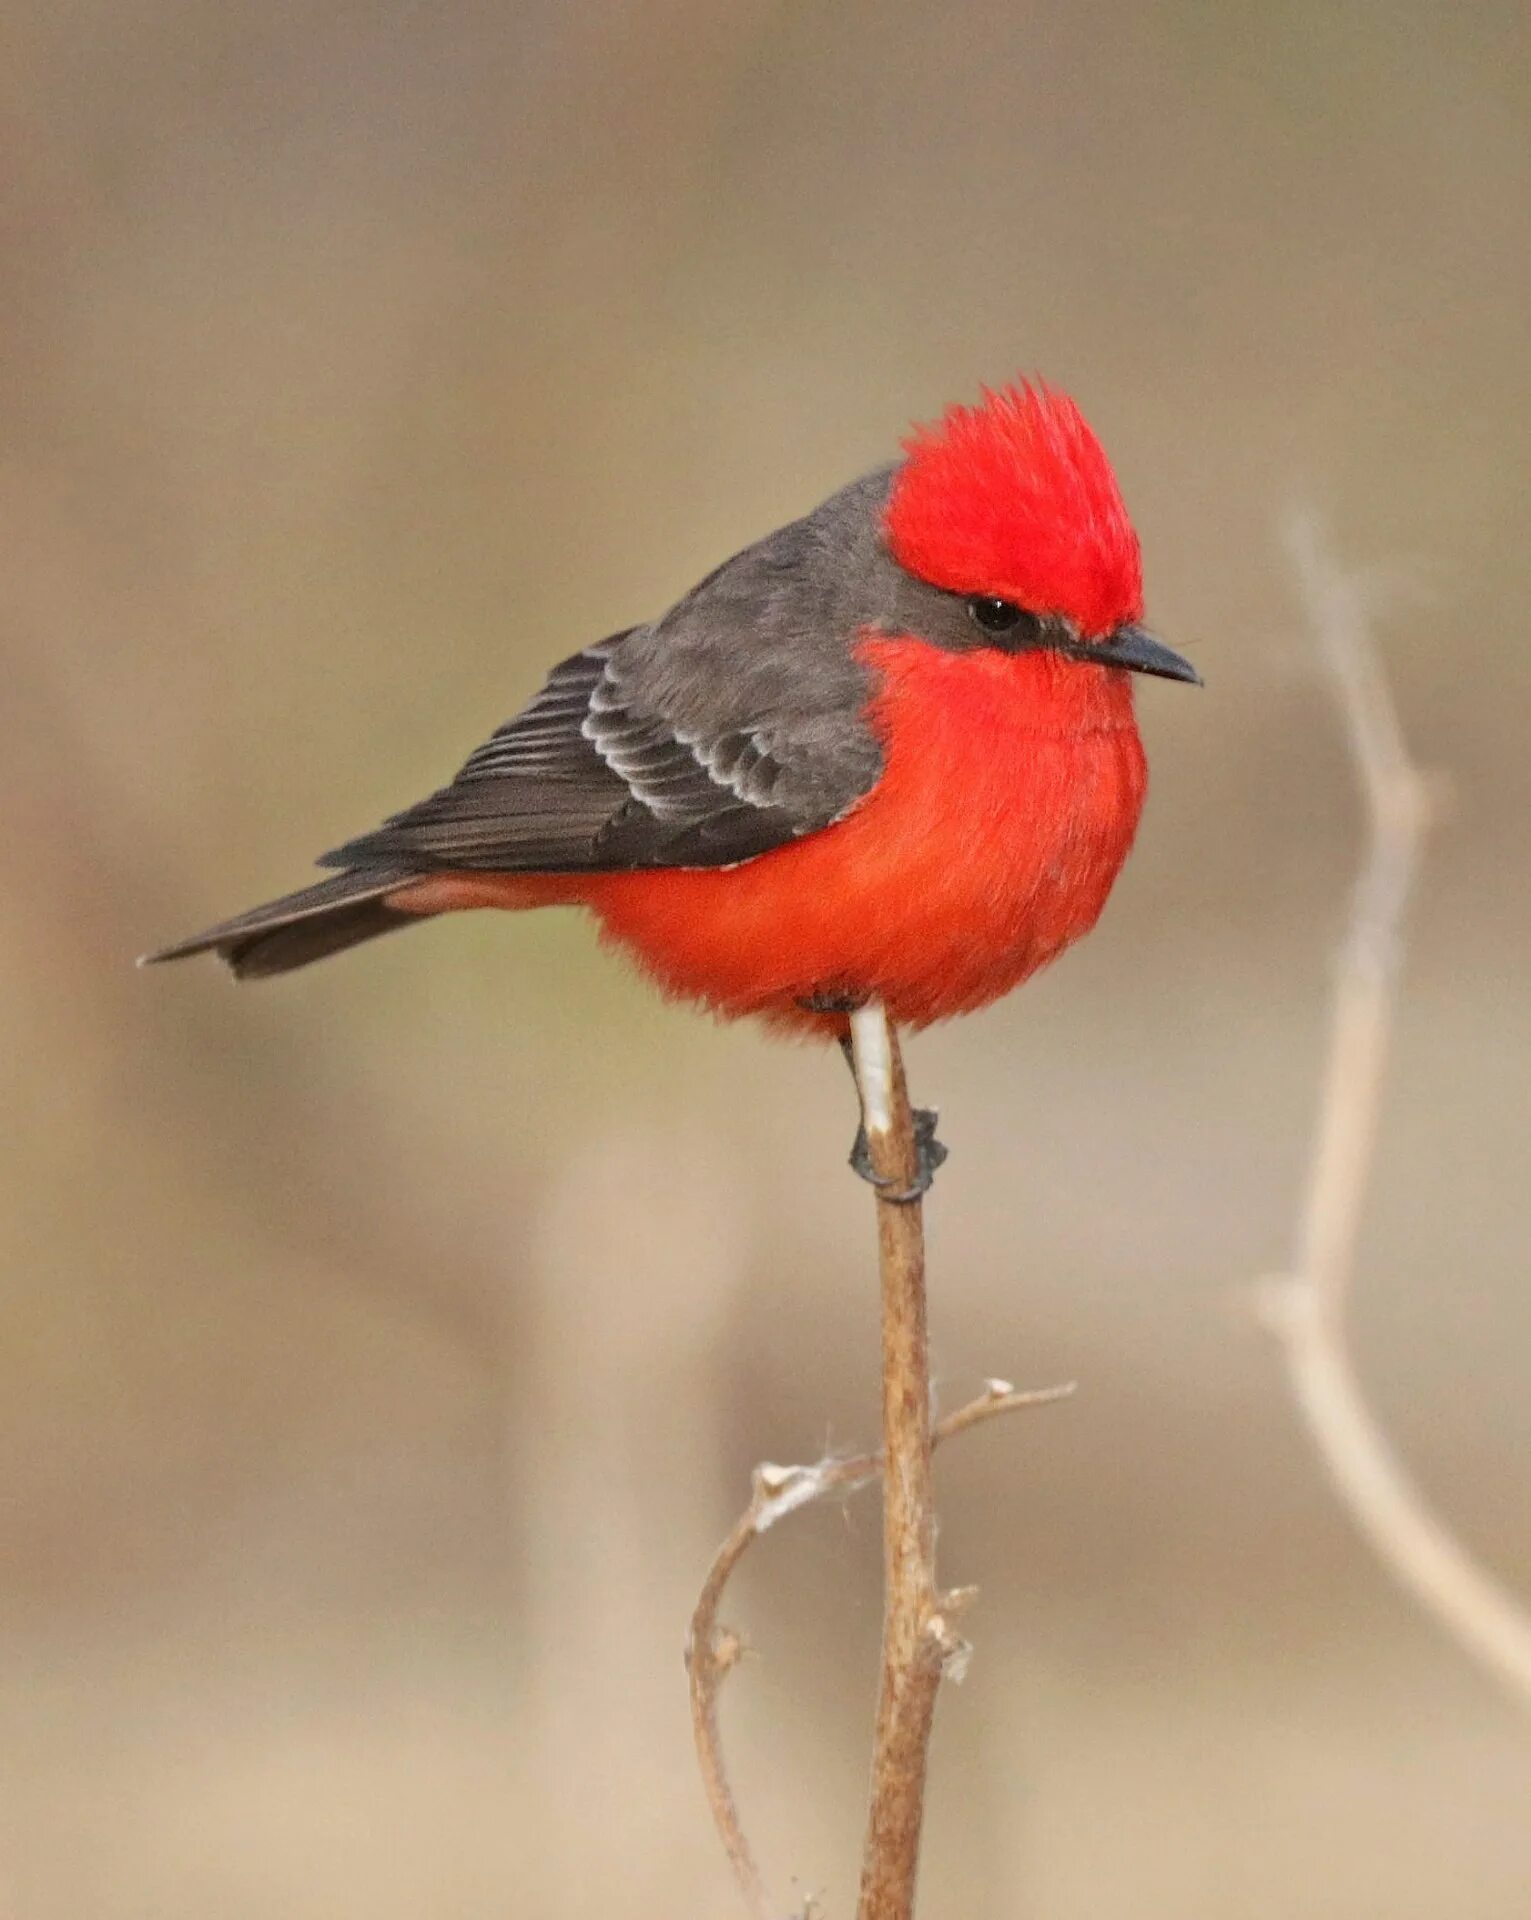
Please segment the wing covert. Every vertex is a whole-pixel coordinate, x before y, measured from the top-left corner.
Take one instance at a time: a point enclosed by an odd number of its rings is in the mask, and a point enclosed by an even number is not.
[[[856,803],[880,770],[880,753],[861,723],[858,697],[843,718],[854,751],[837,756],[818,715],[794,713],[790,700],[771,700],[730,662],[726,631],[710,637],[700,592],[652,628],[632,628],[555,666],[537,695],[468,757],[451,784],[321,859],[326,867],[390,861],[421,870],[590,871],[735,864],[830,823]]]

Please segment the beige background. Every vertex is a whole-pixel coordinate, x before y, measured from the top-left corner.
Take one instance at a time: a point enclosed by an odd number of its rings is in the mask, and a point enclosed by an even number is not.
[[[0,1912],[24,1920],[252,1920],[727,1915],[731,1899],[692,1775],[679,1647],[695,1583],[757,1460],[865,1440],[875,1425],[869,1209],[841,1166],[852,1117],[839,1063],[661,1007],[569,917],[442,924],[258,992],[205,968],[135,976],[135,951],[303,879],[308,857],[440,779],[561,653],[661,606],[715,560],[889,453],[906,421],[1026,368],[1074,388],[1109,445],[1144,537],[1153,617],[1205,669],[1205,693],[1150,685],[1140,703],[1156,778],[1139,850],[1096,939],[1017,999],[912,1051],[954,1152],[932,1213],[936,1355],[949,1405],[988,1373],[1083,1382],[1071,1405],[974,1436],[942,1462],[945,1571],[983,1585],[973,1676],[941,1709],[925,1884],[929,1915],[1503,1920],[1531,1899],[1531,1726],[1392,1592],[1331,1505],[1247,1312],[1246,1283],[1284,1257],[1358,815],[1276,534],[1293,499],[1317,502],[1349,558],[1409,576],[1385,636],[1411,738],[1457,785],[1420,899],[1358,1304],[1360,1363],[1419,1478],[1502,1576],[1531,1592],[1528,1226],[1527,543],[1531,48],[1519,6],[733,5],[18,3],[1,57],[0,1056],[4,1062],[0,1588]],[[878,1609],[874,1501],[775,1534],[741,1578],[733,1611],[764,1653],[732,1687],[728,1727],[751,1820],[776,1882],[851,1910]]]

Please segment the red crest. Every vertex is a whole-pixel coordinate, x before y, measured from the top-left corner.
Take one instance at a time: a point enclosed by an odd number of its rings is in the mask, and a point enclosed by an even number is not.
[[[1007,598],[1034,612],[1063,614],[1092,639],[1143,616],[1139,544],[1105,453],[1071,397],[1040,384],[1023,382],[995,392],[984,389],[980,406],[952,406],[937,424],[918,428],[904,444],[907,459],[896,475],[884,522],[889,545],[900,564],[931,583],[953,591]]]

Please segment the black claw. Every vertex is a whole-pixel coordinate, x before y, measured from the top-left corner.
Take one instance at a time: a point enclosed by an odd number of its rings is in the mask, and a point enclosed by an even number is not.
[[[937,1113],[931,1109],[915,1109],[912,1114],[915,1135],[917,1171],[914,1183],[898,1191],[889,1191],[891,1181],[877,1174],[872,1164],[865,1126],[859,1127],[849,1158],[849,1164],[854,1172],[877,1190],[879,1197],[893,1204],[906,1205],[920,1199],[931,1186],[936,1172],[948,1157],[948,1148],[936,1137]]]

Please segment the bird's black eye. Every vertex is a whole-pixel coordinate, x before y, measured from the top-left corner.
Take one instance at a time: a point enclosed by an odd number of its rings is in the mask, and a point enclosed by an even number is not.
[[[1024,617],[1024,610],[1014,603],[1002,598],[979,596],[968,599],[967,610],[970,618],[986,632],[993,634],[1011,633],[1019,626]]]

